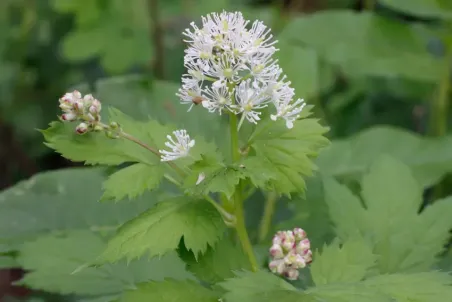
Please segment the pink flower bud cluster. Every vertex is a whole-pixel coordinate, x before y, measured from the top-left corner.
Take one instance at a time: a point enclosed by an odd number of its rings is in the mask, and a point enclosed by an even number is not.
[[[61,116],[61,120],[69,122],[72,121],[82,121],[76,128],[76,133],[83,134],[94,128],[94,127],[100,120],[101,103],[90,94],[88,94],[82,97],[81,93],[76,90],[72,92],[67,93],[59,99],[60,107],[63,112]]]
[[[310,242],[305,231],[299,227],[292,230],[282,231],[277,232],[273,239],[273,244],[269,251],[271,259],[269,265],[269,269],[274,273],[285,277],[290,280],[296,280],[299,276],[299,269],[303,268],[307,265],[312,262],[312,252],[310,248]]]

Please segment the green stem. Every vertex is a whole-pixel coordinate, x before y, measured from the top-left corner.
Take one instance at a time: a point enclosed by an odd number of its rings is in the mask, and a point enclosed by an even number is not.
[[[246,227],[245,222],[243,202],[241,198],[240,186],[239,184],[234,195],[235,207],[235,214],[236,222],[235,227],[237,234],[242,246],[244,252],[247,256],[251,266],[251,270],[254,272],[258,271],[258,266],[257,262],[249,237]]]
[[[236,221],[236,219],[234,215],[232,215],[217,203],[213,198],[208,195],[205,195],[204,198],[212,205],[213,205],[222,216],[225,222],[225,223],[233,225],[235,225]]]
[[[275,208],[277,199],[277,194],[274,192],[270,192],[267,197],[262,218],[259,229],[259,237],[258,235],[259,242],[263,242],[267,237],[269,232],[272,221]]]
[[[240,160],[240,155],[239,144],[237,126],[237,116],[234,114],[230,114],[230,121],[229,125],[230,125],[231,146],[232,158],[234,162],[236,162]]]
[[[154,154],[159,157],[161,157],[161,153],[155,149],[131,135],[122,131],[119,132],[120,137],[124,138],[137,144],[146,149]],[[177,172],[181,177],[185,177],[185,172],[172,162],[167,160],[167,164]]]
[[[448,126],[449,106],[448,101],[449,94],[451,87],[450,83],[451,79],[451,68],[450,64],[452,61],[452,44],[446,39],[446,53],[443,64],[444,70],[438,86],[438,92],[437,96],[433,101],[431,120],[430,122],[431,128],[431,134],[438,137],[446,135]],[[434,200],[438,199],[442,197],[444,192],[445,186],[444,182],[439,182],[435,187],[433,191]]]
[[[444,69],[443,74],[440,80],[438,88],[438,93],[433,105],[432,134],[435,136],[444,136],[447,132],[448,105],[448,98],[450,87],[450,76],[451,78],[450,69],[450,63],[452,60],[452,52],[450,48],[444,60]]]
[[[244,208],[242,196],[242,187],[240,183],[236,187],[233,198],[234,204],[234,212],[236,220],[235,227],[236,232],[240,241],[244,252],[248,258],[251,266],[252,271],[257,271],[258,269],[257,261],[255,256],[253,250],[246,227],[245,222],[244,212]],[[237,116],[231,113],[230,118],[230,130],[232,159],[235,162],[239,161],[241,156],[240,154],[238,137],[237,122]]]

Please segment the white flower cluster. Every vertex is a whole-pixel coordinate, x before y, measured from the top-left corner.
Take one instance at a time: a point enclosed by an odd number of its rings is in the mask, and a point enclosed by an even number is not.
[[[162,150],[158,150],[161,154],[161,161],[172,161],[182,157],[185,157],[189,155],[189,151],[195,144],[195,140],[191,139],[186,130],[182,129],[183,130],[177,130],[172,133],[176,139],[175,141],[170,135],[166,135],[168,140],[165,144],[172,151]]]
[[[76,90],[72,92],[67,93],[59,99],[60,107],[64,113],[61,116],[61,120],[66,121],[75,121],[77,120],[82,121],[76,128],[76,133],[83,134],[94,128],[94,127],[100,120],[101,103],[90,94],[88,94],[82,97],[81,93]]]
[[[270,30],[260,21],[250,22],[244,19],[240,12],[222,12],[221,14],[213,13],[202,18],[202,27],[198,27],[191,22],[192,30],[188,29],[183,33],[189,46],[185,51],[184,64],[188,71],[182,78],[182,87],[177,94],[182,103],[190,104],[190,110],[194,104],[201,104],[210,112],[220,114],[225,111],[241,115],[240,126],[244,119],[252,123],[256,123],[260,120],[261,110],[270,104],[274,105],[276,112],[271,116],[271,120],[284,119],[288,128],[293,128],[293,123],[299,116],[305,104],[302,99],[294,100],[294,89],[290,87],[291,82],[287,81],[277,61],[273,56],[277,49],[273,46],[278,42],[273,40]]]
[[[295,228],[294,230],[282,231],[277,232],[273,239],[273,244],[269,251],[270,252],[271,260],[269,264],[269,269],[274,273],[285,277],[290,280],[296,280],[299,276],[299,269],[306,267],[306,265],[312,262],[312,252],[310,248],[310,242],[305,231],[300,228]]]

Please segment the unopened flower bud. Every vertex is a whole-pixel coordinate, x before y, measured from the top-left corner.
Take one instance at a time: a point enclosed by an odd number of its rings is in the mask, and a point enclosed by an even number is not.
[[[296,240],[301,240],[305,239],[307,235],[305,231],[303,229],[299,228],[295,228],[293,231],[293,233],[295,237]]]
[[[84,106],[84,104],[81,100],[74,103],[74,109],[80,112],[83,112]]]
[[[280,275],[284,273],[285,269],[285,265],[283,260],[274,260],[269,263],[269,268],[272,272]]]
[[[69,102],[65,101],[62,102],[60,98],[60,106],[59,104],[60,109],[64,112],[68,112],[72,110],[73,108],[73,104]]]
[[[301,240],[298,244],[296,248],[298,253],[303,254],[307,251],[310,250],[310,242],[308,238]]]
[[[285,251],[289,251],[293,249],[296,244],[294,238],[288,237],[287,237],[283,240],[282,245],[282,246]]]
[[[93,130],[97,132],[103,131],[105,129],[103,127],[99,125],[95,125]]]
[[[275,244],[270,248],[270,253],[273,258],[276,259],[280,259],[284,257],[284,255],[283,251],[281,247],[281,245]]]
[[[287,278],[287,279],[294,280],[298,278],[299,274],[298,269],[304,268],[308,264],[312,262],[312,252],[310,249],[310,243],[305,231],[299,228],[295,228],[294,230],[282,231],[277,232],[273,239],[273,244],[269,250],[271,258],[269,265],[269,269],[274,273]]]
[[[96,114],[95,115],[100,113],[101,109],[101,104],[97,99],[93,99],[93,100],[90,107],[89,106],[89,110],[92,114]]]
[[[73,121],[77,119],[77,115],[73,113],[66,113],[62,115],[61,118],[64,121]]]
[[[84,133],[88,132],[88,128],[89,129],[87,124],[85,123],[80,123],[76,128],[76,132],[79,134],[86,134]]]
[[[120,127],[118,123],[116,122],[111,122],[110,124],[110,128],[113,129],[118,129]]]

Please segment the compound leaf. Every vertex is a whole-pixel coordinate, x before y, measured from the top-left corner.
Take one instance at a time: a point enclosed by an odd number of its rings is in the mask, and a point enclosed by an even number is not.
[[[197,257],[199,253],[204,253],[208,246],[212,246],[219,240],[223,233],[225,226],[220,215],[214,207],[204,200],[198,200],[187,197],[176,197],[161,202],[149,210],[141,214],[137,217],[129,221],[120,228],[115,236],[110,240],[106,249],[100,258],[100,261],[114,262],[120,260],[121,258],[134,259],[146,254],[151,257],[161,255],[176,249],[183,236],[185,245]]]

